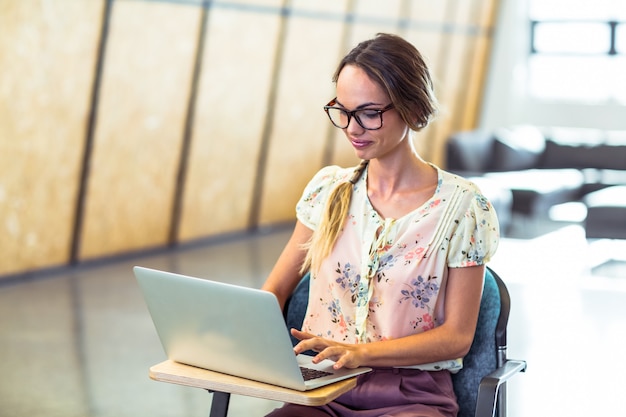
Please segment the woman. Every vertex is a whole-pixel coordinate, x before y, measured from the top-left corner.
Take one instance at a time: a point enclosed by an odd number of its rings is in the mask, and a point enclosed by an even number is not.
[[[297,354],[311,349],[317,353],[314,361],[333,359],[336,368],[366,366],[374,368],[370,373],[360,376],[356,388],[325,406],[312,408],[290,404],[274,411],[270,416],[456,416],[458,410],[450,375],[462,366],[462,357],[468,352],[474,336],[483,283],[484,265],[495,251],[499,237],[497,218],[491,206],[474,184],[444,171],[422,159],[413,146],[412,135],[427,125],[436,111],[431,78],[421,55],[410,43],[395,35],[381,34],[355,47],[340,63],[334,76],[336,96],[325,108],[333,125],[342,129],[362,162],[357,168],[326,167],[317,173],[307,186],[297,206],[297,222],[293,233],[263,288],[274,293],[283,305],[305,272],[311,271],[309,304],[302,330],[291,329],[292,334],[301,341],[293,348]]]

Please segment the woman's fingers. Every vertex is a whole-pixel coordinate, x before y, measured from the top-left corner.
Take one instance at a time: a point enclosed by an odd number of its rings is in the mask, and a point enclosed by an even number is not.
[[[297,329],[293,328],[291,328],[290,333],[299,340],[309,339],[315,337],[315,336],[309,333],[301,331]]]
[[[357,346],[343,344],[319,337],[309,333],[300,331],[296,329],[291,329],[291,334],[300,341],[294,348],[296,354],[311,350],[318,353],[313,360],[314,364],[326,359],[331,360],[335,362],[334,368],[339,369],[343,367],[354,368],[360,366],[356,354]]]

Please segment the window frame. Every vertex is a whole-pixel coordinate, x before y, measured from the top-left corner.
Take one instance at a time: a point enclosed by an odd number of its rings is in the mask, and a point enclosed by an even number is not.
[[[529,18],[529,48],[527,58],[528,80],[529,84],[534,79],[540,80],[542,76],[531,70],[533,57],[548,57],[557,58],[561,57],[566,58],[574,57],[582,59],[588,58],[590,63],[594,60],[605,57],[612,62],[618,58],[622,63],[626,58],[626,44],[621,37],[622,44],[618,45],[618,27],[620,31],[626,31],[626,20],[618,19],[603,19],[599,18],[591,19],[575,18],[571,19],[559,18]],[[542,24],[588,24],[586,23],[596,24],[600,23],[609,26],[609,37],[605,52],[582,51],[578,52],[568,50],[558,51],[542,51],[537,48],[536,41],[536,30]],[[622,105],[626,104],[623,90],[620,92],[610,91],[606,94],[603,98],[595,97],[597,98],[589,97],[588,104],[621,103]],[[557,93],[546,96],[537,96],[536,98],[540,100],[559,101],[584,104],[587,100],[585,95],[574,97]],[[624,65],[616,63],[615,65]]]
[[[545,55],[578,55],[582,56],[593,55],[607,55],[611,56],[615,55],[624,54],[617,51],[616,40],[617,28],[620,24],[626,26],[626,21],[610,19],[611,20],[595,19],[530,19],[530,55],[542,54]],[[535,37],[535,31],[538,25],[545,24],[574,24],[576,23],[587,23],[604,24],[609,26],[610,36],[608,48],[605,53],[592,53],[558,52],[539,52],[535,46],[536,35]]]

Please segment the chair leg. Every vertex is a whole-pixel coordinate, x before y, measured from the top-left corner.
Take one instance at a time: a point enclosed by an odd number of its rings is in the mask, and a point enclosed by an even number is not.
[[[499,417],[506,417],[507,411],[506,385],[506,383],[503,383],[500,387],[498,391],[497,410],[497,414],[495,414]]]
[[[213,395],[210,413],[210,417],[226,417],[228,412],[229,403],[230,397],[230,393],[217,391],[208,391],[213,393]]]

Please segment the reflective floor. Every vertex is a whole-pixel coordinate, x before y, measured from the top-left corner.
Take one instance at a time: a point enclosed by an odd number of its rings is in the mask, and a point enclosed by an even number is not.
[[[165,357],[131,271],[133,264],[196,275],[258,288],[279,254],[289,235],[289,229],[280,228],[252,236],[89,267],[85,267],[17,283],[0,283],[0,415],[4,417],[73,417],[208,416],[212,395],[202,390],[155,382],[148,378],[148,368]],[[626,347],[626,248],[623,241],[585,241],[582,227],[570,225],[551,229],[530,238],[505,238],[491,265],[508,284],[513,304],[509,328],[509,357],[528,360],[528,373],[517,376],[508,388],[509,417],[528,417],[557,415],[578,416],[594,415],[613,416],[623,415],[623,378],[626,368],[622,355]],[[252,398],[233,396],[230,417],[259,416],[274,408],[277,403]],[[521,229],[528,233],[528,225],[522,225]]]

